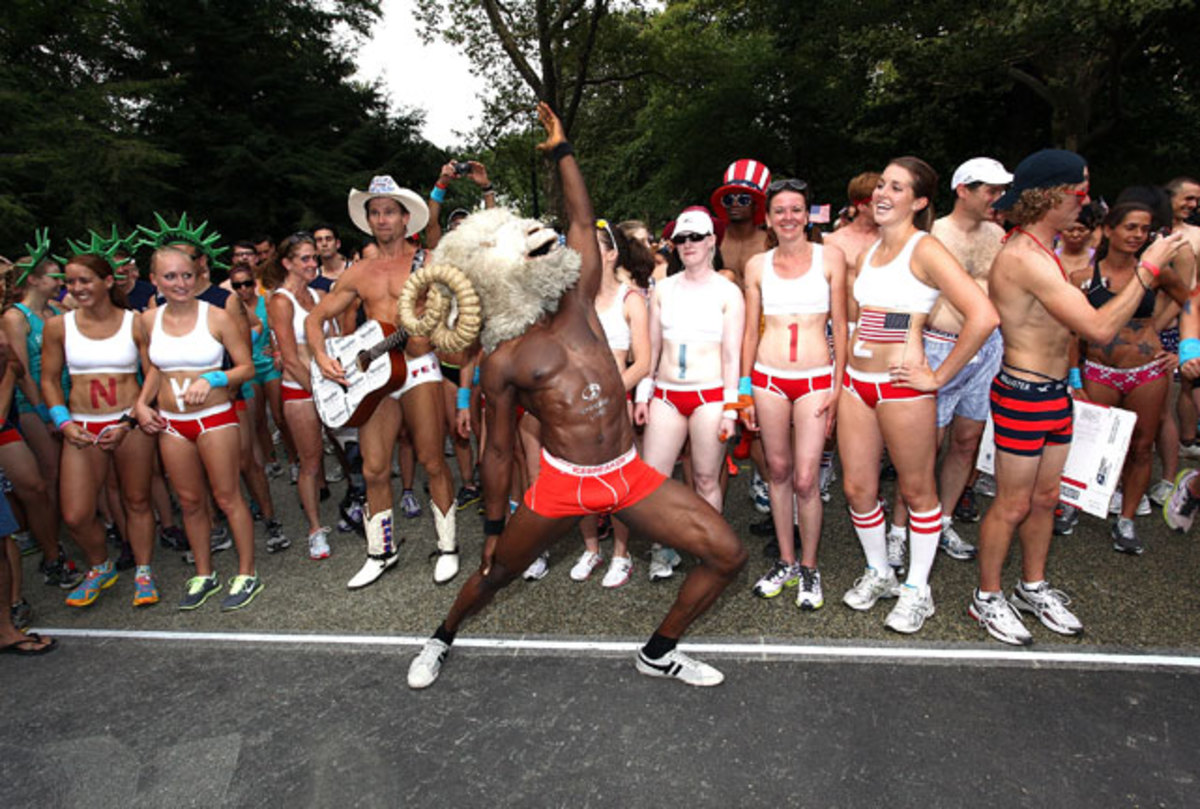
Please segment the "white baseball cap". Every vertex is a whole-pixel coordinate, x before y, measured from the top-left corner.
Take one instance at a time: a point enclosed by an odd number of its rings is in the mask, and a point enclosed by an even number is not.
[[[705,211],[692,208],[684,211],[676,218],[672,236],[692,233],[703,235],[710,235],[714,233],[713,221],[710,215]]]
[[[979,182],[991,185],[1007,185],[1012,182],[1013,176],[999,161],[986,157],[975,157],[961,164],[954,172],[951,182],[951,190],[954,191],[961,185]]]

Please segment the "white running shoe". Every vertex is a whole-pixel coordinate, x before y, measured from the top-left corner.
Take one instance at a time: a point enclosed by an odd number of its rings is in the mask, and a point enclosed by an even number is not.
[[[410,663],[407,679],[408,684],[411,689],[425,689],[434,683],[439,675],[441,667],[450,649],[449,645],[436,638],[429,638],[419,654]]]
[[[1123,493],[1121,489],[1117,489],[1111,497],[1108,510],[1110,515],[1116,515],[1120,514],[1123,504]]]
[[[571,569],[569,575],[572,580],[580,582],[585,581],[591,576],[592,572],[602,564],[603,560],[602,556],[598,553],[585,550],[577,562]]]
[[[996,482],[994,476],[984,473],[979,475],[973,489],[978,494],[989,497],[996,497]]]
[[[609,568],[602,580],[601,586],[608,589],[612,589],[620,587],[627,583],[630,579],[633,566],[632,558],[628,556],[614,556],[611,560]]]
[[[1150,502],[1155,505],[1161,507],[1168,499],[1173,488],[1173,483],[1165,479],[1161,479],[1148,489],[1147,496]]]
[[[908,635],[921,631],[921,627],[925,626],[925,619],[933,616],[933,592],[927,584],[923,589],[909,584],[901,584],[900,589],[900,598],[883,623],[888,629]]]
[[[327,559],[331,555],[331,551],[328,541],[328,537],[330,530],[328,527],[320,527],[309,535],[308,540],[310,559],[317,560]]]
[[[955,560],[971,560],[975,558],[977,551],[975,546],[965,541],[955,530],[950,522],[944,522],[939,541],[939,549]]]
[[[675,569],[682,561],[678,553],[672,549],[656,543],[651,546],[651,555],[648,575],[651,582],[672,578]]]
[[[796,606],[805,611],[815,611],[823,606],[823,593],[820,572],[815,568],[809,568],[799,565],[800,580],[796,600]]]
[[[862,575],[855,582],[854,586],[843,595],[843,603],[855,610],[864,611],[872,608],[880,598],[894,598],[898,596],[899,583],[893,571],[889,568],[885,573],[881,574],[873,568],[867,567]]]
[[[546,576],[548,572],[548,566],[549,552],[542,552],[526,569],[523,574],[524,579],[531,582],[540,580]]]
[[[907,543],[907,531],[906,527],[893,525],[889,528],[886,538],[887,557],[889,566],[897,572],[905,567],[905,554]]]
[[[766,599],[772,598],[780,594],[785,587],[795,587],[800,581],[800,565],[796,563],[788,564],[777,558],[767,573],[756,582],[752,591],[755,596]]]
[[[755,508],[760,513],[766,514],[771,512],[768,483],[759,476],[757,470],[755,470],[749,489],[751,498]]]
[[[820,467],[819,474],[819,491],[822,502],[827,503],[831,501],[831,485],[837,478],[832,463],[827,465],[823,463]]]
[[[1022,581],[1014,588],[1009,600],[1013,607],[1036,615],[1046,627],[1059,634],[1070,636],[1083,634],[1083,625],[1079,620],[1067,607],[1072,601],[1063,591],[1051,588],[1047,582],[1042,582],[1036,589],[1028,589]]]
[[[718,685],[724,680],[724,676],[720,671],[681,652],[676,648],[661,657],[653,659],[646,657],[643,651],[639,650],[636,662],[637,671],[647,676],[678,679],[689,685],[706,687]]]
[[[996,639],[1004,643],[1019,646],[1027,646],[1033,643],[1032,636],[1011,604],[1000,595],[994,595],[989,598],[982,598],[980,591],[976,588],[968,609],[969,616],[975,620]]]

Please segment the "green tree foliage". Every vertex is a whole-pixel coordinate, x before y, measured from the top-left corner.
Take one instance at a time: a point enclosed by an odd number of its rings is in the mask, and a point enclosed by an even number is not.
[[[351,82],[355,55],[345,33],[363,35],[379,14],[378,0],[260,0],[250,3],[239,0],[14,0],[7,5],[0,37],[0,93],[10,113],[1,124],[6,153],[0,166],[0,241],[17,244],[37,224],[50,225],[59,238],[115,223],[124,228],[148,220],[153,210],[175,213],[187,210],[233,239],[263,230],[278,235],[323,219],[344,222],[345,195],[352,185],[363,186],[374,172],[420,177],[445,157],[416,134],[422,118],[417,111],[389,112],[378,88]]]

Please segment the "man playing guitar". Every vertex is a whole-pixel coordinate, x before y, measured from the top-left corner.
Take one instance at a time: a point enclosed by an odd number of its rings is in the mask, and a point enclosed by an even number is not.
[[[453,480],[443,455],[443,421],[440,383],[442,376],[429,339],[413,336],[405,345],[406,384],[399,390],[383,398],[369,418],[358,428],[369,515],[366,527],[368,557],[362,569],[347,583],[352,590],[371,584],[397,562],[397,542],[393,539],[391,463],[402,422],[407,422],[418,460],[424,467],[428,477],[437,537],[437,558],[433,581],[444,584],[458,573]],[[348,202],[350,218],[361,230],[372,235],[379,247],[378,255],[355,263],[342,274],[333,290],[320,301],[307,318],[305,329],[315,360],[325,377],[345,385],[345,372],[338,361],[328,356],[322,331],[323,323],[335,319],[359,299],[368,318],[396,325],[397,300],[406,281],[424,262],[424,251],[405,238],[422,230],[428,221],[428,208],[416,193],[398,186],[390,176],[376,176],[366,192],[351,190]]]

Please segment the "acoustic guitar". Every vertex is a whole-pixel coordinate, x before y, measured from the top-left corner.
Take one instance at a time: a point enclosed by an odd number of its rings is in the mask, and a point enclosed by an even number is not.
[[[407,368],[403,350],[410,335],[403,329],[375,320],[369,320],[352,334],[327,338],[326,349],[328,355],[339,362],[344,370],[347,385],[325,378],[314,358],[311,367],[313,400],[321,421],[330,428],[357,427],[367,420],[383,397],[403,386]]]

